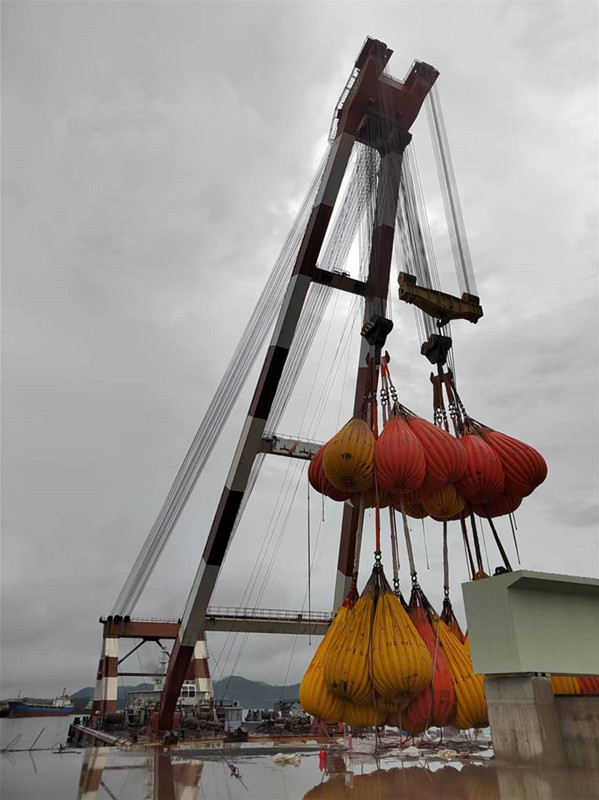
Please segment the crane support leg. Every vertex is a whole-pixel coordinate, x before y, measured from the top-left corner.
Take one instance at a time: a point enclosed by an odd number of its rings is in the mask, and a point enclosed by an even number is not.
[[[382,74],[391,52],[383,42],[368,38],[364,45],[336,110],[334,139],[314,205],[307,225],[250,408],[186,606],[170,660],[159,715],[160,730],[170,729],[180,688],[186,675],[196,641],[205,629],[207,608],[233,534],[255,456],[263,449],[262,437],[311,281],[335,281],[342,290],[365,292],[367,320],[374,314],[385,315],[403,150],[411,138],[408,131],[438,74],[435,68],[416,61],[404,83]],[[360,282],[331,279],[317,268],[317,261],[355,140],[380,150],[381,158],[368,281],[364,287]],[[351,555],[355,548],[355,528],[345,526],[340,551]],[[365,364],[361,364],[361,372],[358,376],[358,390],[366,381]],[[345,580],[345,574],[338,576],[337,595]]]
[[[81,772],[78,797],[84,800],[96,800],[103,781],[103,775],[110,752],[110,747],[86,747],[84,750],[84,757]]]
[[[332,145],[324,175],[309,220],[249,411],[212,525],[204,551],[183,615],[178,637],[171,656],[161,702],[159,726],[162,731],[170,729],[181,686],[186,676],[196,641],[205,629],[205,615],[228,547],[231,541],[236,518],[244,495],[255,456],[263,449],[262,436],[304,303],[355,139],[354,135],[341,131]]]
[[[395,149],[385,153],[382,158],[378,185],[369,269],[368,285],[364,313],[364,323],[369,322],[373,315],[386,316],[395,223],[399,194],[403,150],[409,141],[409,134],[400,140]],[[344,503],[334,599],[334,611],[341,605],[350,587],[353,573],[359,510]],[[376,357],[375,348],[363,338],[361,343],[360,358],[355,391],[354,414],[359,413],[364,400],[365,393],[369,387],[371,372],[368,365],[368,359]]]
[[[95,689],[92,704],[92,722],[98,716],[117,712],[118,674],[119,650],[119,638],[111,635],[106,636],[106,629],[103,639],[102,653],[98,667]]]

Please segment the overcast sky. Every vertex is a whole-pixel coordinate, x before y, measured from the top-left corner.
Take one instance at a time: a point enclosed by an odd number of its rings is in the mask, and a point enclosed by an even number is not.
[[[484,316],[478,325],[454,324],[455,355],[462,396],[474,418],[536,446],[548,460],[549,477],[517,512],[522,565],[528,569],[597,576],[599,571],[597,287],[598,6],[593,2],[419,2],[412,3],[188,2],[3,2],[2,637],[2,698],[18,693],[48,696],[93,683],[102,640],[98,616],[109,612],[143,543],[270,271],[322,154],[334,108],[366,35],[381,39],[395,51],[388,69],[400,79],[417,58],[435,66]],[[214,602],[232,606],[240,603],[263,539],[274,531],[260,586],[277,540],[280,544],[259,605],[300,609],[306,592],[307,485],[303,477],[287,523],[268,527],[289,462],[270,459],[264,469],[221,575]],[[179,616],[189,590],[249,401],[248,385],[138,607],[139,615]],[[257,636],[230,638],[212,635],[212,670],[273,682],[299,681],[315,647],[291,637]],[[403,402],[422,415],[430,415],[429,365],[419,354],[413,311],[396,301],[393,310],[396,327],[388,342]],[[312,607],[330,610],[335,577],[340,507],[327,504],[313,580]],[[282,432],[296,435],[321,350],[333,354],[348,305],[342,298],[328,315]],[[442,274],[453,287],[424,119],[413,130]],[[316,438],[327,439],[349,413],[357,352],[349,352]],[[436,604],[441,596],[440,527],[427,524],[428,571],[421,528],[414,528],[422,586]],[[451,530],[452,595],[464,621],[460,587],[467,574],[457,530]],[[365,534],[364,577],[372,560],[371,520]],[[155,655],[148,646],[139,663],[153,668]],[[312,505],[312,536],[318,533],[320,509]],[[513,557],[505,519],[498,524]],[[491,569],[500,562],[488,541]]]

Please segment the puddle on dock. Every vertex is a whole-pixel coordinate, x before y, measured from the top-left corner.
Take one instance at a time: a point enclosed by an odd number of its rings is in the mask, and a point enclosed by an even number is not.
[[[317,751],[298,754],[289,765],[277,764],[270,754],[228,748],[224,751],[202,752],[202,758],[190,748],[174,748],[166,751],[161,747],[143,749],[90,748],[59,753],[50,751],[6,753],[2,755],[0,793],[1,800],[108,800],[220,800],[224,798],[231,800],[315,800],[319,798],[362,800],[373,798],[381,800],[594,800],[599,797],[599,771],[583,770],[548,771],[504,766],[488,760],[443,761],[431,756],[417,760],[408,760],[396,754],[380,757],[331,751],[325,756]],[[283,749],[286,755],[293,756],[295,751],[291,742]]]

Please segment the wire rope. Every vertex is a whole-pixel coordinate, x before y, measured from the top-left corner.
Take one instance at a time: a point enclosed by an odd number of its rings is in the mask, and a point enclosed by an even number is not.
[[[310,485],[307,480],[307,571],[308,593],[308,614],[310,617],[311,611],[311,542],[310,540],[311,536],[310,513]],[[309,631],[309,644],[311,644],[311,635]]]
[[[267,573],[262,582],[257,600],[255,602],[257,608],[262,599],[264,591],[268,582],[273,565],[283,536],[293,503],[299,487],[299,482],[298,480],[290,503],[289,504],[289,509],[286,516],[274,550],[271,559]],[[247,633],[243,640],[235,663],[237,663],[247,640]]]
[[[347,257],[353,238],[355,238],[355,223],[362,217],[364,209],[358,208],[356,215],[354,203],[353,219],[356,220],[352,226],[348,222],[348,213],[340,215],[345,232],[341,245],[335,236],[331,236],[330,248],[334,248],[334,251],[337,255],[337,265],[342,264]],[[280,511],[274,520],[274,525],[265,539],[266,546],[262,547],[246,588],[250,598],[253,594],[257,579],[258,571],[262,568],[258,565],[263,563],[263,557],[268,551],[274,538],[275,530],[281,515]],[[292,503],[289,503],[289,509],[285,517],[285,522],[279,535],[276,540],[262,585],[256,603],[260,601],[275,563],[289,515]],[[328,387],[328,391],[326,385],[319,404],[323,409],[326,404],[326,397],[331,389],[332,381],[330,381]],[[358,159],[358,166],[365,164],[365,159]],[[351,204],[347,203],[343,206],[351,210]],[[351,198],[353,195],[350,189],[346,195]],[[373,160],[369,158],[366,165],[372,164]],[[297,486],[292,499],[294,499],[297,491]],[[328,254],[325,251],[325,263]],[[345,339],[342,335],[340,342]],[[363,264],[360,271],[363,272]],[[354,170],[355,175],[358,170]],[[246,595],[244,592],[244,600]],[[326,344],[324,350],[326,350]]]
[[[261,602],[273,568],[288,522],[295,499],[299,489],[301,474],[300,472],[297,478],[295,488],[291,497],[291,501],[289,503],[288,510],[285,516],[281,527],[281,531],[274,549],[271,558],[257,601],[257,606]],[[299,465],[301,468],[302,464],[300,461]]]
[[[299,633],[299,627],[300,623],[298,621],[298,628],[293,639],[293,644],[289,658],[287,669],[285,676],[281,685],[281,689],[280,700],[284,699],[283,698],[284,690],[287,683],[288,678],[296,647]]]
[[[312,295],[312,303],[308,302],[304,310],[303,318],[300,322],[299,331],[291,350],[286,371],[282,377],[282,389],[278,394],[279,400],[273,409],[269,418],[269,427],[274,428],[283,413],[303,365],[308,349],[306,344],[310,342],[315,329],[323,316],[331,291],[328,287],[318,285]],[[333,236],[331,240],[332,244],[324,255],[325,267],[335,270],[347,256],[355,227],[363,210],[357,207],[358,213],[356,217],[356,183],[355,176],[361,171],[364,158],[364,151],[360,151],[352,174],[353,178],[334,229],[342,231],[343,247],[338,246],[339,235]],[[145,559],[141,563],[139,573],[141,579],[134,576],[130,584],[129,595],[139,596],[144,586],[144,572],[150,572],[153,567],[150,563],[151,559],[157,560],[159,553],[154,550],[147,553]],[[174,513],[167,518],[168,522],[174,516],[179,517],[187,498],[183,502],[176,504]],[[251,476],[250,486],[254,485],[262,462],[261,458]],[[217,423],[222,425],[224,421],[222,413],[217,419]],[[356,220],[353,225],[348,223],[351,214]],[[249,492],[245,491],[244,506],[249,498]]]
[[[373,181],[369,180],[369,189],[364,200],[357,202],[359,183],[375,162],[371,157],[367,148],[363,148],[359,153],[339,214],[333,227],[333,231],[323,257],[323,267],[331,271],[338,270],[346,261],[359,224],[370,202]],[[320,324],[330,292],[327,287],[313,286],[303,315],[308,324],[300,320],[299,330],[292,346],[299,355],[295,359],[291,353],[287,363],[291,365],[283,382],[283,401],[274,406],[268,421],[268,427],[272,429],[278,422],[303,364],[302,353],[307,350],[313,338],[315,328]],[[285,521],[276,540],[275,535],[296,471],[290,476],[290,464],[283,481],[271,520],[241,600],[241,605],[250,600],[257,585],[258,577],[273,542],[272,554],[255,603],[260,602],[276,560],[297,487],[285,517]],[[235,639],[231,643],[228,636],[221,650],[220,659],[228,645],[226,663],[230,656]],[[324,406],[332,385],[332,381],[322,394],[318,405]],[[284,490],[286,479],[289,475],[290,480],[288,487]],[[252,476],[255,482],[256,470],[252,470]],[[365,271],[361,262],[360,274]],[[330,332],[330,323],[327,332],[327,339]],[[249,494],[246,490],[245,501]],[[340,228],[342,236],[337,233]],[[311,395],[315,384],[314,380]]]
[[[291,459],[288,463],[271,516],[265,535],[263,539],[251,573],[237,607],[244,607],[244,604],[249,604],[253,591],[253,589],[258,579],[259,572],[266,557],[275,529],[274,525],[275,513],[279,507],[286,481],[294,463]],[[233,622],[232,627],[225,639],[218,657],[220,661],[228,644],[229,646],[228,654],[225,660],[225,664],[227,663],[231,650],[238,635],[233,633]],[[233,635],[233,641],[229,644],[231,635]]]
[[[235,403],[239,392],[246,380],[265,339],[267,333],[274,323],[276,309],[280,307],[294,258],[299,248],[302,235],[322,177],[330,149],[329,145],[324,156],[260,298],[190,447],[144,544],[114,605],[112,614],[131,614],[177,521]]]
[[[447,222],[454,263],[460,291],[476,295],[477,291],[471,258],[459,197],[439,95],[437,87],[433,86],[425,101],[425,105],[431,138]]]

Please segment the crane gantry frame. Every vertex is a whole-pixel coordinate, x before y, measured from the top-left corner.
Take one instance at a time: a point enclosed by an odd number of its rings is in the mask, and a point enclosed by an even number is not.
[[[207,624],[207,609],[233,536],[256,455],[266,452],[309,459],[321,445],[307,442],[298,447],[281,447],[276,437],[265,437],[265,427],[311,283],[317,283],[365,297],[364,324],[385,322],[396,217],[398,207],[403,153],[411,138],[409,131],[438,75],[437,69],[416,60],[404,82],[389,77],[385,69],[392,52],[383,41],[367,38],[336,111],[333,139],[321,182],[308,221],[239,441],[184,611],[167,638],[174,638],[159,715],[159,730],[170,730],[182,682],[188,679],[194,656],[198,662],[197,646],[203,639]],[[318,260],[355,142],[377,149],[380,159],[368,275],[365,281],[319,268]],[[104,714],[116,710],[116,684],[118,673],[118,638],[130,636],[138,623],[130,617],[104,618],[104,644],[97,677],[94,710]],[[333,608],[339,607],[351,584],[359,510],[346,503],[343,513]],[[358,414],[366,391],[374,389],[368,360],[379,356],[382,338],[370,337],[362,339],[353,410]],[[313,626],[307,621],[301,632],[312,632]],[[157,640],[148,627],[146,638]]]
[[[325,283],[343,291],[362,294],[365,299],[365,322],[374,316],[385,317],[400,182],[402,154],[411,138],[409,130],[438,74],[434,68],[421,62],[414,64],[405,82],[397,81],[383,73],[392,52],[383,42],[368,38],[355,64],[355,80],[337,112],[337,127],[322,181],[313,206],[245,423],[209,534],[202,558],[187,602],[170,660],[161,702],[159,726],[164,730],[170,728],[181,685],[187,674],[196,642],[205,629],[206,611],[229,546],[255,457],[262,451],[262,438],[297,324],[311,283]],[[363,283],[319,270],[317,261],[355,141],[377,148],[381,156],[368,279]],[[336,605],[343,599],[351,581],[358,511],[347,505],[344,509],[335,594]],[[356,405],[361,405],[369,374],[365,357],[374,357],[376,346],[363,339],[356,386]]]

